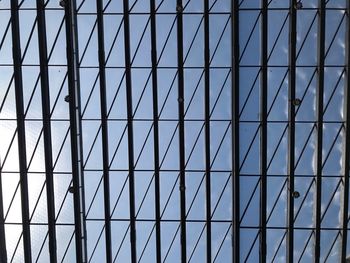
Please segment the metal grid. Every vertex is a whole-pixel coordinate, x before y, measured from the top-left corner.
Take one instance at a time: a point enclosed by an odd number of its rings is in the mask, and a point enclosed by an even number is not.
[[[1,0],[0,5],[0,91],[1,176],[0,182],[0,262],[301,262],[344,262],[350,251],[348,239],[350,135],[349,128],[349,45],[350,5],[346,0],[315,0],[307,1],[285,0],[109,0],[17,1]]]

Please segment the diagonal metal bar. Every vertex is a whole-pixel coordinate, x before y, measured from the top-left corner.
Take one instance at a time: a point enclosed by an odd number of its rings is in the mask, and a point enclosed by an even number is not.
[[[153,233],[156,226],[157,225],[153,225],[152,229],[149,234],[145,243],[145,244],[142,249],[140,255],[139,261],[140,263],[146,250],[147,249],[151,239]]]
[[[336,187],[333,191],[332,195],[329,198],[327,205],[324,206],[324,210],[322,215],[321,216],[321,223],[322,221],[326,215],[328,211],[331,206],[331,204],[335,202],[334,198],[337,193],[340,186],[342,182],[342,181],[340,178],[336,186]]]
[[[150,8],[151,12],[150,16],[151,22],[151,49],[152,71],[152,84],[153,106],[153,127],[154,155],[154,172],[155,194],[155,214],[156,246],[156,257],[157,263],[161,263],[161,226],[160,221],[161,217],[160,204],[160,172],[159,141],[159,128],[158,121],[159,117],[158,102],[158,92],[157,57],[157,52],[156,29],[156,5],[155,0],[150,0]]]
[[[15,248],[11,257],[10,263],[11,262],[13,262],[13,260],[17,252],[17,250],[19,246],[19,244],[23,236],[23,233],[21,233],[16,243]]]
[[[111,216],[110,207],[110,191],[109,168],[108,129],[107,102],[106,88],[105,59],[104,27],[103,10],[103,5],[102,1],[96,1],[97,9],[98,50],[99,62],[99,73],[100,95],[101,117],[102,146],[103,164],[103,179],[104,201],[104,215],[105,223],[104,221],[105,235],[105,244],[106,262],[111,263],[112,261],[112,252],[111,229],[111,224],[110,220]]]
[[[206,257],[208,263],[212,262],[212,248],[211,235],[212,231],[211,222],[211,168],[210,143],[210,67],[210,47],[209,8],[209,0],[204,0],[204,68],[204,81],[205,79],[204,88],[204,102],[205,122],[204,126],[205,130],[205,163],[206,201],[206,253],[207,251]]]
[[[316,106],[317,120],[316,124],[317,132],[316,153],[315,155],[316,179],[315,204],[315,228],[314,261],[316,263],[320,262],[320,254],[321,232],[321,211],[322,177],[322,165],[323,137],[323,107],[324,85],[324,70],[325,38],[325,1],[319,0],[318,9],[319,7],[318,14],[318,63],[317,67],[318,75],[316,93]]]
[[[5,30],[3,33],[3,35],[0,41],[0,49],[2,48],[5,41],[7,35],[10,30],[9,31],[11,23],[11,19],[9,19]]]
[[[281,199],[281,196],[284,190],[287,183],[287,180],[284,180],[284,182],[272,206],[269,213],[268,212],[267,223],[268,223],[270,219],[273,214],[278,203]]]
[[[98,18],[97,18],[94,23],[93,27],[92,27],[90,32],[89,35],[88,39],[86,40],[84,49],[82,50],[80,59],[78,63],[80,65],[82,64],[86,53],[89,46],[92,41],[91,42],[96,27],[98,22]],[[97,17],[98,15],[99,9],[98,11],[97,9]]]
[[[124,18],[121,20],[116,33],[110,47],[108,53],[107,51],[106,61],[106,65],[110,57],[112,52],[115,45],[120,32],[121,32],[121,29],[124,22]]]
[[[283,85],[289,72],[289,70],[287,69],[279,85],[279,87],[276,93],[276,95],[275,95],[269,108],[268,111],[267,115],[269,116],[272,110],[273,109],[277,99],[281,91],[282,87],[284,87],[284,85]]]
[[[67,54],[68,80],[69,104],[70,128],[71,152],[72,177],[73,183],[74,218],[75,224],[75,228],[74,232],[75,238],[76,262],[86,262],[87,258],[86,239],[85,217],[84,195],[83,168],[81,126],[80,90],[79,83],[78,58],[78,44],[76,18],[76,1],[65,1],[64,7],[65,11],[66,36]]]
[[[297,262],[301,262],[306,250],[307,250],[308,246],[309,246],[310,240],[311,240],[314,233],[314,231],[310,231],[309,237],[308,238],[301,253],[299,258]]]
[[[224,236],[221,241],[217,251],[213,260],[213,263],[215,263],[218,256],[221,251],[222,248],[226,240],[227,236],[228,236],[231,229],[232,225],[230,224],[226,231]]]
[[[206,228],[206,224],[203,224],[203,226],[199,236],[198,237],[195,244],[189,257],[188,262],[190,263],[194,254],[195,253],[201,239],[203,235],[204,231]]]
[[[338,24],[337,28],[334,31],[333,37],[332,37],[327,49],[326,49],[325,53],[325,57],[326,59],[328,55],[331,50],[332,47],[337,37],[338,33],[339,32],[342,25],[345,17],[346,17],[346,12],[344,12],[341,19]]]
[[[340,235],[341,231],[338,231],[338,232],[333,241],[334,242],[332,242],[327,254],[326,254],[324,262],[327,262],[329,257],[330,257],[331,253],[332,252],[337,240],[338,240],[338,238]]]
[[[242,60],[246,50],[247,50],[248,46],[253,35],[255,30],[256,30],[257,25],[258,25],[261,14],[261,12],[259,12],[259,13],[255,20],[253,27],[250,31],[250,33],[246,42],[243,48],[242,49],[242,53],[241,53],[239,61],[241,61]]]
[[[268,56],[268,60],[269,62],[270,58],[272,55],[276,47],[278,42],[285,27],[285,25],[286,25],[290,14],[288,13],[285,17],[285,18],[277,35],[277,36],[274,41],[272,45],[272,47]]]
[[[261,1],[262,6],[261,37],[261,67],[260,90],[260,121],[261,125],[260,130],[260,176],[261,180],[260,187],[260,239],[259,237],[260,245],[260,262],[265,263],[266,261],[267,250],[266,245],[266,236],[267,206],[267,138],[267,96],[268,74],[267,70],[268,56],[268,1],[266,0]]]
[[[310,142],[311,139],[314,131],[316,128],[315,123],[310,130],[310,131],[306,140],[304,144],[300,153],[299,152],[299,156],[295,164],[294,170],[295,169],[298,167],[298,166],[300,162],[301,161],[307,147]]]
[[[131,263],[137,263],[136,244],[136,234],[135,211],[135,194],[134,171],[134,149],[133,126],[133,118],[132,95],[132,86],[131,71],[130,38],[130,34],[129,1],[125,0],[123,2],[124,26],[124,35],[125,57],[125,72],[126,94],[127,117],[128,137],[128,156],[129,178],[129,195],[130,217],[130,231],[131,253]]]
[[[4,223],[5,223],[4,217],[3,202],[3,197],[2,174],[2,168],[1,159],[0,161],[0,262],[7,262],[6,240],[5,235],[5,227]]]
[[[205,18],[205,13],[204,15],[201,19],[198,25],[194,34],[194,36],[193,36],[188,49],[186,53],[185,51],[184,62],[185,64],[186,62],[188,57],[189,57],[191,50],[193,50],[193,48],[195,41],[197,38],[198,33],[200,32],[201,26],[203,22],[203,21]]]
[[[343,202],[342,209],[341,236],[341,262],[345,262],[347,256],[348,226],[349,202],[349,183],[350,161],[350,103],[349,99],[350,93],[350,51],[349,47],[350,43],[350,3],[347,1],[346,19],[345,54],[345,62],[346,68],[344,88],[344,107],[345,131],[345,135],[343,155],[343,161],[342,166],[344,179],[343,177],[344,186],[343,189],[342,204]]]
[[[229,16],[228,15],[223,29],[222,30],[217,43],[216,44],[214,50],[213,50],[211,55],[210,64],[211,64],[215,56],[215,55],[219,48],[219,46],[224,37],[225,32],[228,27],[231,17]]]
[[[232,61],[231,64],[232,68],[231,75],[232,73],[231,92],[232,96],[231,107],[231,114],[232,118],[231,122],[232,136],[232,208],[233,213],[232,220],[232,262],[236,263],[240,262],[240,177],[240,158],[239,135],[239,118],[240,114],[239,103],[239,65],[240,59],[239,36],[239,0],[235,0],[231,2],[231,39],[232,43],[231,48]]]
[[[256,242],[258,239],[260,232],[258,231],[254,239],[252,244],[251,244],[248,252],[246,257],[245,258],[244,262],[248,262],[250,256],[252,252],[254,247],[255,247]],[[258,257],[261,258],[261,257],[262,256]]]
[[[28,188],[27,167],[26,141],[25,130],[25,123],[23,91],[22,66],[21,55],[20,30],[19,13],[18,8],[19,10],[18,0],[11,1],[12,41],[12,52],[14,68],[14,78],[15,92],[16,108],[17,120],[18,142],[18,151],[19,161],[20,177],[21,199],[23,237],[24,257],[26,262],[32,262],[31,243],[30,231],[29,208]]]
[[[51,59],[51,57],[54,51],[60,35],[61,34],[65,19],[64,20],[64,15],[61,20],[61,22],[57,32],[54,40],[50,51],[48,55],[48,61],[52,60]]]
[[[90,101],[92,97],[92,95],[97,85],[99,78],[99,74],[100,76],[99,71],[96,75],[96,77],[93,84],[89,94],[88,96],[85,104],[82,108],[82,119],[84,119],[84,116]],[[87,157],[86,159],[88,159]]]
[[[287,197],[288,201],[287,208],[287,223],[288,231],[287,229],[286,248],[287,262],[291,263],[294,262],[294,199],[293,195],[295,190],[294,189],[295,161],[295,107],[296,79],[296,44],[297,40],[296,27],[297,23],[296,4],[296,0],[290,0],[289,19],[289,64],[288,87],[289,106],[288,115],[289,126],[288,139],[288,193]]]
[[[325,166],[328,160],[331,155],[333,149],[336,144],[337,141],[344,127],[343,125],[339,125],[339,128],[337,133],[328,151],[329,152],[324,151],[324,156],[323,160],[324,158],[322,165],[322,169]]]
[[[316,11],[315,14],[311,23],[310,24],[310,25],[305,35],[304,37],[303,35],[303,40],[301,44],[300,43],[299,51],[298,49],[296,57],[298,60],[299,56],[303,50],[305,44],[307,40],[310,35],[310,33],[316,20],[318,15]]]
[[[50,104],[49,83],[48,62],[46,29],[45,6],[44,0],[36,0],[37,10],[37,20],[39,44],[40,68],[41,91],[43,127],[45,160],[46,181],[47,203],[48,222],[49,244],[50,262],[57,262],[56,233],[55,218],[55,206],[54,191],[53,168],[52,145],[50,114]]]
[[[187,250],[186,241],[186,199],[185,168],[185,142],[184,119],[184,78],[183,39],[183,5],[182,0],[177,0],[177,4],[176,8],[177,14],[177,44],[178,66],[178,111],[179,133],[179,153],[180,189],[180,202],[181,228],[180,232],[181,246],[181,262],[186,263],[187,259],[186,250]]]
[[[283,241],[284,241],[287,234],[287,231],[285,231],[276,249],[275,250],[274,254],[271,261],[272,263],[276,261],[275,260],[282,245]]]
[[[212,213],[211,217],[212,219],[215,214],[220,203],[220,201],[221,201],[228,184],[231,176],[233,175],[230,173],[226,180],[226,181],[223,187],[222,188],[221,192],[218,199],[217,199],[216,203],[212,212]]]
[[[114,255],[113,263],[116,262],[116,261],[118,257],[120,252],[125,240],[127,235],[130,228],[130,224],[129,224],[124,234],[120,244],[117,250],[117,252],[115,256]]]
[[[328,100],[325,104],[323,113],[325,114],[326,113],[328,108],[330,104],[331,103],[336,91],[340,85],[339,85],[341,81],[345,75],[345,67],[339,76],[330,96]]]
[[[275,145],[274,150],[271,156],[267,166],[267,170],[269,170],[270,167],[273,162],[280,147],[287,130],[288,126],[288,125],[287,123],[277,143],[277,145]]]
[[[168,262],[166,261],[170,251],[171,251],[171,249],[176,238],[181,226],[181,224],[178,224],[177,228],[174,234],[173,233],[173,237],[165,254],[163,262]]]
[[[249,199],[245,207],[242,212],[242,214],[240,218],[240,222],[241,224],[243,220],[252,201],[257,190],[260,183],[261,179],[259,178],[256,183],[253,190],[250,195]]]

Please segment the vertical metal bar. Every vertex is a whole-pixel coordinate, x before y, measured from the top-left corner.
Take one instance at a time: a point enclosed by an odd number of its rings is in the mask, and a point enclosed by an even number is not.
[[[86,241],[85,214],[83,184],[82,149],[80,102],[80,94],[78,64],[78,50],[75,5],[76,5],[75,1],[65,1],[65,13],[67,56],[68,78],[69,100],[70,128],[72,172],[73,182],[75,233],[76,257],[76,262],[86,262],[87,258]]]
[[[346,74],[344,86],[344,108],[345,130],[345,135],[343,156],[342,160],[344,160],[342,164],[344,176],[343,180],[344,184],[343,197],[342,225],[341,236],[342,236],[341,249],[341,262],[346,262],[347,252],[348,223],[349,199],[349,187],[350,157],[350,103],[349,99],[350,93],[350,54],[349,50],[350,40],[350,4],[348,0],[347,5],[346,23],[345,50],[345,56]]]
[[[46,180],[47,202],[48,223],[49,243],[50,262],[57,262],[56,234],[55,219],[55,212],[54,189],[53,171],[52,152],[51,124],[50,119],[50,106],[49,81],[47,51],[46,25],[45,18],[45,4],[44,0],[36,0],[37,10],[38,41],[39,45],[40,69],[41,86],[43,128],[44,142],[45,164]]]
[[[231,3],[231,18],[232,22],[231,26],[232,48],[232,72],[231,70],[232,78],[231,91],[232,95],[231,110],[232,121],[231,119],[232,135],[232,190],[233,188],[232,197],[232,212],[233,210],[232,224],[233,233],[232,237],[233,241],[232,258],[234,263],[240,262],[240,191],[240,180],[239,176],[240,172],[239,168],[240,164],[239,151],[239,59],[240,55],[239,38],[239,0],[233,0]]]
[[[265,263],[267,254],[266,247],[266,224],[267,214],[266,210],[267,206],[267,142],[267,92],[268,76],[267,72],[268,54],[268,0],[262,0],[262,5],[261,42],[261,84],[260,91],[261,89],[260,98],[260,177],[260,211],[260,262]]]
[[[137,263],[136,242],[136,234],[135,211],[135,197],[134,174],[134,166],[133,125],[133,118],[132,95],[132,86],[131,71],[130,48],[130,33],[129,10],[129,0],[123,0],[124,23],[124,27],[125,65],[125,73],[127,104],[127,112],[128,134],[128,148],[129,182],[129,191],[130,213],[130,231],[131,253],[131,263]]]
[[[321,218],[321,204],[322,182],[322,165],[323,123],[323,106],[324,84],[324,65],[325,43],[325,0],[319,0],[319,8],[318,13],[319,17],[318,28],[318,64],[317,68],[318,74],[318,80],[316,94],[317,98],[316,100],[317,126],[317,132],[316,161],[316,172],[315,211],[315,235],[314,258],[314,262],[320,262],[320,246],[321,240],[320,236]]]
[[[160,203],[160,173],[159,150],[159,138],[158,107],[158,99],[157,66],[157,52],[156,29],[156,5],[155,0],[150,0],[150,7],[151,15],[150,13],[151,23],[151,49],[152,71],[152,83],[153,105],[153,111],[154,149],[154,156],[155,190],[155,202],[156,236],[156,257],[157,263],[162,263],[161,252],[161,226],[160,222],[161,218]]]
[[[177,0],[177,42],[178,64],[178,104],[179,138],[179,159],[180,181],[180,199],[181,231],[181,263],[187,263],[186,248],[186,199],[185,168],[185,158],[184,117],[184,87],[183,48],[183,5],[182,0]]]
[[[294,248],[294,199],[293,195],[294,191],[294,176],[295,168],[294,170],[295,162],[295,104],[296,74],[296,30],[296,0],[290,0],[289,19],[289,76],[288,84],[289,102],[288,121],[289,119],[288,148],[288,192],[288,210],[287,223],[288,227],[287,234],[287,261],[290,263],[294,262],[293,258]]]
[[[110,219],[111,215],[110,210],[110,192],[109,169],[108,132],[107,100],[106,95],[106,82],[105,65],[104,32],[103,9],[103,2],[98,0],[96,1],[97,9],[97,18],[98,40],[99,69],[100,92],[101,120],[102,143],[103,165],[104,206],[105,233],[106,262],[112,262],[112,254],[111,231],[111,224]]]
[[[12,0],[11,3],[12,38],[12,51],[14,67],[14,75],[15,93],[16,105],[18,140],[19,161],[20,177],[21,200],[22,220],[24,254],[25,262],[32,262],[30,229],[29,208],[28,189],[27,166],[26,145],[25,132],[23,91],[23,87],[21,53],[20,34],[19,13],[18,8],[19,10],[18,0]]]
[[[211,168],[210,145],[210,41],[209,10],[209,0],[204,0],[204,62],[205,94],[204,102],[205,120],[205,162],[206,184],[206,236],[207,242],[206,246],[207,256],[207,262],[210,263],[212,262],[212,252],[211,234],[212,230],[211,229]]]
[[[1,159],[0,162],[0,262],[7,262],[6,240],[5,235],[5,226],[3,206],[3,193],[2,188],[3,190],[2,183],[2,168]]]

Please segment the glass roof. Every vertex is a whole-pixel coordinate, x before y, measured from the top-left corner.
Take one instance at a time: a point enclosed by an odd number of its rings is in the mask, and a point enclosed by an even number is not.
[[[0,262],[319,262],[343,262],[350,253],[349,218],[350,123],[349,85],[350,5],[345,0],[62,0],[0,0]]]

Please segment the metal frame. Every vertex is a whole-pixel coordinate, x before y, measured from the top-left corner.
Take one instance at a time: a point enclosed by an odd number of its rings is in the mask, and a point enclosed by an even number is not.
[[[87,256],[85,218],[83,183],[82,142],[81,132],[82,134],[81,124],[79,80],[79,74],[77,65],[78,57],[77,30],[75,12],[75,1],[65,1],[65,16],[66,32],[68,79],[68,85],[69,93],[68,97],[69,103],[70,125],[71,154],[72,162],[72,172],[74,207],[75,233],[76,261],[79,262],[86,262]]]
[[[101,117],[102,134],[103,168],[103,183],[104,195],[105,231],[106,253],[106,262],[112,262],[112,252],[111,229],[111,225],[110,218],[111,220],[110,201],[110,191],[109,168],[109,152],[108,147],[109,143],[108,141],[107,102],[106,93],[105,58],[104,28],[103,9],[103,3],[98,0],[96,1],[97,11],[97,17],[98,39],[98,43],[99,69],[100,91]]]
[[[207,262],[212,262],[212,232],[211,219],[212,215],[211,206],[211,166],[210,143],[210,43],[209,12],[209,0],[204,0],[204,62],[205,70],[204,68],[205,88],[204,108],[205,114],[205,159],[206,193],[206,232],[206,239]]]
[[[6,244],[5,227],[4,223],[5,223],[4,217],[3,198],[3,193],[4,192],[0,191],[0,261],[3,262],[7,262],[7,255]],[[2,168],[1,159],[0,162],[0,189],[2,189]]]
[[[131,254],[131,263],[137,263],[136,244],[136,240],[135,203],[135,196],[134,161],[134,149],[133,126],[132,86],[131,71],[130,39],[129,8],[129,0],[123,0],[124,24],[124,34],[125,56],[125,74],[126,92],[127,114],[127,120],[128,150],[129,184],[129,196],[130,218],[130,232]]]
[[[240,62],[239,33],[239,0],[234,0],[231,4],[232,13],[231,14],[232,23],[231,27],[232,43],[232,69],[231,73],[232,75],[232,107],[231,111],[232,119],[231,123],[232,131],[232,190],[233,188],[232,197],[232,207],[233,214],[232,223],[233,227],[232,228],[233,232],[232,237],[232,256],[233,262],[240,262],[240,177],[240,149],[239,145],[240,143],[239,134],[240,136],[239,127],[239,103],[240,105],[239,98],[239,72]]]
[[[158,92],[158,83],[157,60],[157,56],[156,17],[156,4],[155,0],[151,0],[150,5],[151,33],[151,49],[152,71],[152,88],[153,110],[153,120],[154,160],[154,173],[155,195],[155,221],[156,229],[156,257],[157,263],[162,263],[161,227],[161,221],[160,198],[160,168],[159,145],[159,127]]]
[[[350,157],[350,119],[350,104],[349,99],[350,93],[350,56],[349,47],[350,35],[349,31],[350,27],[350,3],[347,3],[347,7],[346,34],[345,39],[347,40],[345,44],[346,45],[345,56],[345,63],[346,67],[345,69],[346,73],[345,77],[344,98],[345,102],[344,104],[345,134],[343,156],[343,162],[342,164],[344,176],[343,179],[343,195],[342,200],[343,204],[342,209],[342,226],[341,233],[342,237],[340,258],[341,262],[345,262],[348,256],[347,254],[348,230],[349,218],[348,220],[349,202],[349,187]]]
[[[23,95],[22,63],[22,61],[20,38],[20,30],[19,15],[18,11],[19,5],[17,0],[14,1],[11,1],[11,6],[12,36],[13,50],[14,78],[15,90],[16,104],[18,147],[20,174],[21,199],[22,216],[23,238],[24,254],[25,262],[32,262],[30,227],[29,208],[28,186],[27,167],[26,141],[24,108]]]
[[[316,164],[316,175],[315,208],[315,236],[314,257],[314,262],[318,262],[320,261],[321,223],[321,205],[322,183],[322,170],[323,162],[322,158],[323,134],[323,113],[324,109],[323,107],[324,85],[324,74],[325,52],[325,1],[319,0],[319,9],[318,13],[319,17],[318,28],[318,64],[317,69],[318,75],[318,79],[316,95],[317,99],[316,103],[317,121],[316,127],[317,129],[317,135],[316,158],[315,160]]]
[[[13,66],[13,76],[9,82],[0,109],[11,99],[11,86],[15,87],[16,119],[0,119],[0,121],[17,121],[17,128],[10,140],[0,170],[0,262],[16,258],[22,241],[25,261],[29,262],[40,259],[40,254],[49,253],[50,262],[68,258],[71,246],[75,246],[76,262],[86,262],[103,252],[108,263],[114,261],[130,247],[131,263],[145,260],[147,249],[154,248],[154,259],[157,263],[169,260],[178,239],[180,262],[193,261],[201,246],[204,252],[199,256],[208,262],[217,261],[221,251],[227,251],[227,236],[231,235],[230,254],[233,262],[249,261],[258,254],[260,263],[275,259],[284,252],[288,262],[304,260],[308,246],[312,246],[314,262],[321,261],[321,231],[333,230],[337,232],[327,251],[325,260],[332,257],[332,251],[340,244],[340,260],[345,262],[347,256],[349,195],[350,145],[349,66],[349,2],[346,7],[330,7],[327,1],[319,0],[318,8],[298,6],[299,0],[291,0],[283,7],[274,7],[274,1],[263,0],[251,8],[249,0],[232,0],[227,11],[215,10],[218,1],[202,0],[201,11],[192,11],[194,1],[176,0],[176,10],[168,10],[165,1],[150,0],[147,11],[140,10],[140,1],[123,0],[121,10],[114,11],[116,1],[96,1],[95,10],[84,1],[61,1],[63,19],[54,39],[48,34],[47,11],[60,9],[48,7],[44,0],[36,0],[36,6],[29,9],[37,14],[27,40],[21,30],[19,11],[28,9],[23,1],[13,0],[8,11],[11,15],[0,42],[0,53],[7,44],[5,36],[11,34],[13,64],[0,64],[0,68]],[[46,180],[34,205],[34,212],[46,187],[46,204],[48,221],[43,224],[48,230],[38,255],[33,250],[30,227],[38,224],[31,221],[29,201],[28,170],[39,145],[43,141]],[[67,62],[68,74],[62,81],[58,95],[50,93],[49,62],[60,36],[67,43]],[[67,79],[69,118],[69,127],[54,161],[53,122],[52,112],[61,98]],[[59,208],[54,201],[60,200],[54,187],[54,177],[60,173],[54,169],[70,133],[71,171],[62,173],[72,175],[72,181]],[[4,174],[19,172],[2,170],[17,135],[18,143],[20,180],[7,208],[4,203]],[[28,156],[26,122],[39,120],[26,117],[39,84],[43,127],[31,156]],[[22,68],[33,37],[37,32],[39,64],[25,63],[40,70],[27,107]],[[23,233],[18,239],[12,255],[7,255],[9,249],[5,232],[9,212],[12,207],[20,188]],[[345,22],[345,65],[327,65],[325,60]],[[343,134],[342,175],[324,175],[324,167],[342,133]],[[323,227],[322,223],[339,188],[342,194],[341,227]],[[317,65],[308,65],[298,61],[317,22]],[[326,114],[344,77],[344,120],[331,120]],[[82,124],[90,121],[101,122],[83,165],[83,135]],[[316,95],[316,119],[311,121],[299,119],[313,85],[313,80],[317,80]],[[315,136],[317,142],[314,159],[316,170],[315,174],[296,174],[306,154],[310,156],[308,146]],[[313,227],[295,225],[314,187],[314,219]],[[326,47],[326,10],[344,10],[333,35]],[[94,193],[87,193],[93,199],[86,205],[84,178],[84,171],[102,174]],[[288,141],[285,158],[287,162],[285,174],[271,174],[269,168],[278,157],[286,137]],[[89,94],[80,94],[80,76],[86,68],[95,69],[96,77]],[[70,191],[73,195],[74,222],[61,224],[58,219]],[[87,245],[88,231],[85,225],[89,221],[101,223],[102,228],[91,253]],[[286,226],[272,226],[270,220],[281,202],[286,195]],[[321,209],[325,178],[338,178],[337,184],[322,214]],[[58,227],[64,225],[74,228],[62,255],[58,247]],[[112,190],[112,172],[129,173],[116,199]],[[280,38],[288,45],[287,61],[277,64],[272,61],[274,51],[278,49]],[[288,113],[281,121],[270,118],[283,92]],[[303,35],[297,29],[297,15],[311,11],[315,13]],[[215,169],[222,149],[226,146],[228,136],[231,155],[228,167]],[[114,211],[127,191],[130,213],[126,218],[119,218]],[[327,66],[344,69],[333,87],[329,87],[325,70]],[[203,168],[197,169],[188,167],[200,142],[203,150]],[[137,192],[139,182],[135,177],[137,172],[154,173],[143,193]],[[326,153],[325,148],[329,143],[323,126],[328,123],[341,125]],[[88,168],[89,159],[93,159],[94,149],[101,142],[102,168]],[[102,191],[104,206],[101,218],[94,218],[89,211]],[[215,118],[215,109],[222,106],[220,99],[230,93],[231,98],[224,98],[230,109],[229,117]],[[128,155],[123,168],[114,167],[114,161],[121,152],[123,140],[127,142]],[[118,222],[130,224],[121,235],[120,245],[116,243],[111,225]],[[114,135],[108,132],[112,122],[122,122],[125,127],[114,147]],[[227,47],[229,41],[231,52],[227,65],[214,63],[218,53]],[[139,167],[139,159],[147,153],[147,147],[152,147],[154,160],[150,167]],[[117,46],[123,42],[125,60],[116,65],[110,62]],[[187,117],[195,100],[202,100],[201,110],[204,114],[199,119]],[[260,60],[250,64],[243,61],[251,51],[252,40],[259,49]],[[184,78],[187,69],[202,70],[190,96],[192,82]],[[200,65],[186,65],[199,40],[203,47],[198,58]],[[116,32],[104,30],[108,15],[121,18]],[[203,194],[204,218],[192,219],[193,208]],[[217,212],[224,202],[229,202],[233,212],[226,219],[216,218]],[[139,141],[135,127],[143,121],[151,124],[143,141]],[[152,230],[138,241],[136,223],[148,222]],[[271,124],[278,124],[282,131],[274,146],[267,128]],[[203,124],[193,142],[186,128],[190,121]],[[179,194],[179,203],[175,206],[181,211],[176,218],[166,218],[166,209],[173,209],[171,202]],[[192,187],[192,181],[186,176],[192,173],[203,173],[200,182],[192,192],[186,189],[186,183]],[[95,22],[85,33],[78,32],[78,22],[89,16]],[[107,68],[125,72],[112,89]],[[134,82],[133,69],[149,70],[145,83]],[[311,74],[306,74],[305,91],[300,95],[298,69],[310,70]],[[151,198],[155,217],[143,219],[141,211]],[[172,152],[178,154],[179,167],[165,167],[164,162]],[[88,116],[87,109],[93,102],[98,91],[100,107],[93,117]],[[267,239],[269,230],[279,230],[282,235],[271,252],[272,241]],[[163,185],[162,172],[176,174],[169,191]],[[97,60],[91,65],[84,63],[93,45],[97,45]],[[304,124],[313,126],[305,138],[297,138],[298,127]],[[243,171],[253,155],[259,160],[254,173]],[[274,82],[268,73],[270,69],[283,69],[282,80]],[[151,114],[146,118],[136,116],[146,99]],[[281,26],[270,25],[271,12],[281,12]],[[269,187],[273,185],[273,178],[281,178],[280,189],[273,189],[274,200],[270,200]],[[260,219],[252,225],[247,224],[247,216],[254,208]],[[260,117],[245,116],[253,99]],[[178,110],[174,118],[163,115],[168,103]],[[197,26],[187,28],[186,19],[191,16],[201,17]],[[295,242],[300,229],[305,242],[299,254],[294,251],[300,244]],[[219,246],[214,245],[218,225],[225,227]],[[150,55],[144,65],[136,65],[138,52]],[[171,52],[175,54],[174,65],[163,65],[162,60]],[[126,117],[113,117],[115,107],[126,107]],[[133,27],[133,14],[146,21],[136,31]],[[301,177],[305,179],[313,177],[305,191],[298,189]],[[202,224],[198,236],[194,237],[188,223]],[[158,25],[164,16],[173,17],[168,28]],[[125,80],[126,97],[121,99],[127,104],[120,106],[118,100]],[[217,173],[228,174],[223,185],[217,186]],[[241,239],[247,229],[256,234],[251,240]],[[253,71],[251,85],[246,87],[245,73]],[[226,126],[221,137],[213,139],[219,133],[215,123]],[[244,17],[255,13],[257,18],[244,25]],[[170,136],[163,136],[163,127],[167,122]],[[215,32],[215,25],[226,21],[220,32]],[[171,77],[164,86],[162,70]],[[167,236],[166,226],[171,224],[172,236]],[[245,134],[244,129],[250,125],[256,127]],[[84,46],[79,56],[78,42]],[[248,183],[249,193],[241,186]],[[60,32],[65,22],[65,36]],[[295,200],[300,190],[301,202]],[[218,78],[225,74],[222,84]],[[85,40],[79,33],[88,35]],[[277,84],[276,90],[269,86]],[[114,92],[112,101],[108,96]],[[248,32],[241,33],[245,26]],[[302,104],[296,103],[298,96]],[[89,206],[85,214],[85,205]]]
[[[295,113],[296,107],[295,103],[296,95],[295,97],[296,89],[296,52],[297,34],[296,30],[297,20],[296,0],[290,0],[289,29],[290,33],[289,38],[289,73],[288,77],[289,91],[289,108],[288,117],[289,121],[288,146],[288,191],[288,210],[287,223],[288,227],[287,238],[287,259],[289,263],[294,262],[294,193],[295,189],[294,186],[295,164]]]
[[[41,87],[42,101],[42,109],[44,141],[45,159],[46,181],[47,200],[48,226],[49,244],[50,258],[50,262],[57,262],[57,247],[56,242],[55,211],[54,186],[53,173],[52,150],[51,125],[50,120],[51,116],[50,109],[49,81],[48,68],[48,63],[46,35],[45,8],[44,10],[45,4],[43,0],[36,0],[37,8],[37,18],[38,34],[39,44],[40,66]]]
[[[261,263],[266,263],[267,247],[266,233],[267,213],[267,145],[267,113],[268,71],[267,66],[268,68],[268,1],[264,0],[260,3],[262,4],[261,16],[261,67],[260,98],[260,167],[260,251],[261,255],[260,260]]]
[[[177,74],[178,82],[178,116],[179,138],[179,171],[180,181],[179,185],[180,195],[180,213],[181,221],[180,225],[181,253],[181,262],[183,263],[187,262],[187,252],[186,225],[186,193],[185,170],[185,144],[184,117],[185,112],[184,107],[184,70],[183,47],[183,10],[184,8],[182,0],[177,0],[177,7],[176,5],[177,13],[177,54],[178,76]]]

